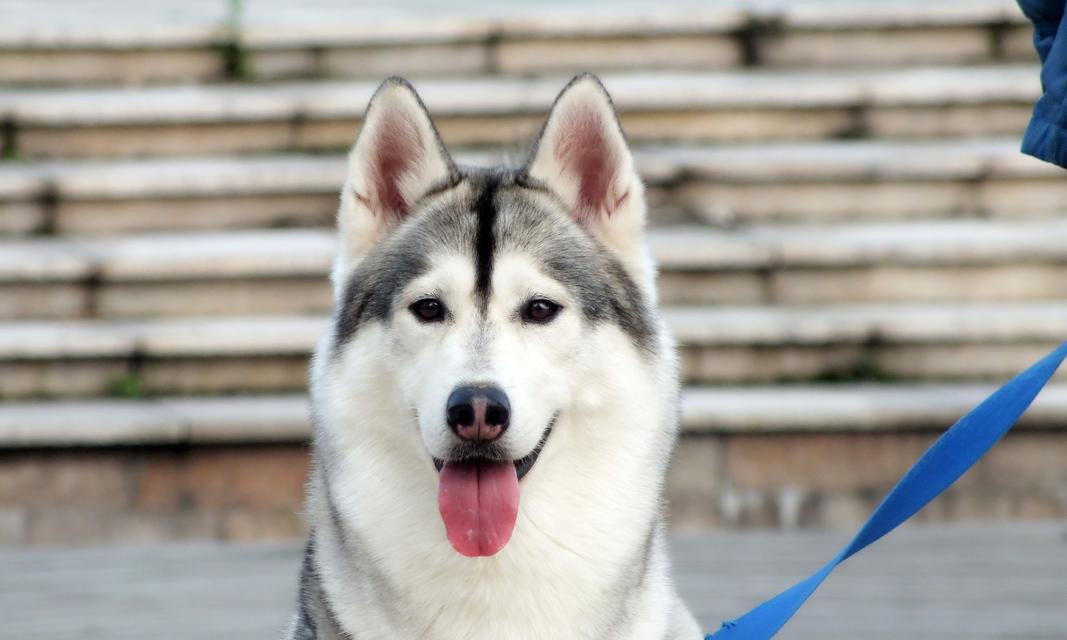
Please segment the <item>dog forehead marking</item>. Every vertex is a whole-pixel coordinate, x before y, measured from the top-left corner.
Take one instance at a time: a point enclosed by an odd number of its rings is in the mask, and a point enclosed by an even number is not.
[[[445,250],[469,256],[473,261],[477,298],[483,310],[490,300],[494,261],[501,252],[516,251],[530,255],[548,276],[560,282],[577,300],[586,319],[593,323],[610,322],[616,325],[641,348],[651,348],[655,333],[645,296],[618,259],[564,212],[552,210],[519,182],[519,171],[504,167],[462,169],[462,178],[449,190],[412,217],[365,257],[350,276],[335,318],[336,345],[340,346],[354,335],[362,323],[368,320],[388,321],[398,296],[411,282],[433,268],[431,257]]]

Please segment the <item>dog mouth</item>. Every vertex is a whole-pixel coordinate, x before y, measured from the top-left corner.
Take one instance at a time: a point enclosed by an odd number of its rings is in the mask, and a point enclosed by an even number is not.
[[[538,443],[532,451],[522,458],[513,460],[503,455],[503,451],[491,445],[487,447],[474,447],[466,448],[462,445],[454,449],[448,463],[481,464],[491,464],[509,461],[514,465],[518,480],[522,480],[533,467],[545,445],[554,427],[556,419],[554,416],[543,432]],[[446,464],[445,460],[431,456],[436,470],[440,473]]]
[[[520,489],[519,482],[533,468],[556,422],[554,418],[545,429],[537,446],[523,458],[513,459],[498,454],[502,452],[482,445],[474,449],[461,447],[453,450],[449,460],[432,459],[439,472],[438,506],[449,542],[456,551],[467,557],[482,557],[495,555],[507,544],[511,537],[517,520]]]

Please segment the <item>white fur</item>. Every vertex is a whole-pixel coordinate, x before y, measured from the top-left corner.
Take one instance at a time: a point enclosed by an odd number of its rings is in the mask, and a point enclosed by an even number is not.
[[[642,584],[625,604],[618,601],[621,582],[636,568],[650,528],[660,526],[662,484],[676,433],[677,379],[673,343],[660,324],[657,352],[650,357],[612,323],[589,324],[563,286],[549,277],[532,256],[512,251],[496,257],[486,323],[482,323],[476,309],[474,264],[469,256],[444,253],[431,257],[432,269],[406,287],[398,310],[429,293],[442,299],[452,315],[447,323],[423,324],[402,310],[388,323],[367,322],[334,358],[332,336],[325,337],[313,364],[312,389],[318,427],[316,446],[330,451],[330,496],[346,528],[357,535],[362,556],[389,585],[388,595],[369,588],[337,554],[339,539],[317,540],[321,580],[340,624],[359,640],[422,638],[438,640],[523,640],[527,639],[696,640],[701,632],[674,592],[661,535],[657,535]],[[536,464],[522,481],[518,520],[511,541],[494,557],[468,559],[451,549],[437,508],[438,476],[430,456],[444,457],[450,434],[444,419],[445,400],[452,389],[466,382],[490,382],[507,391],[513,419],[503,442],[520,457],[533,450],[554,413],[560,416]],[[643,241],[644,200],[621,134],[621,186],[631,192],[621,208],[599,224],[596,231],[648,295],[654,299],[654,267]],[[334,275],[339,286],[362,254],[386,232],[356,199],[345,197],[341,210],[342,247]],[[516,309],[533,295],[546,296],[564,306],[552,323],[530,326],[516,319]],[[561,99],[556,111],[578,101],[593,101],[609,125],[616,122],[599,84],[582,80]],[[531,167],[567,201],[567,176],[555,175],[550,159],[539,158]],[[359,171],[365,157],[354,151],[346,193],[362,189]],[[444,167],[432,157],[411,180],[423,184]],[[629,611],[630,622],[606,637],[620,606]],[[411,104],[399,96],[390,108],[407,109]],[[312,502],[328,499],[313,485]],[[312,505],[312,517],[324,518],[325,509]]]

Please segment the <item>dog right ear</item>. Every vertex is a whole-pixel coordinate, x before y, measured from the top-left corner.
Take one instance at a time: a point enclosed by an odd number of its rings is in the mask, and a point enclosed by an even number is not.
[[[412,86],[403,78],[393,77],[383,82],[370,101],[362,126],[348,159],[347,179],[342,192],[338,223],[341,240],[341,251],[338,257],[339,267],[352,264],[406,218],[417,201],[428,192],[453,178],[456,173],[455,165],[446,150],[422,102]]]

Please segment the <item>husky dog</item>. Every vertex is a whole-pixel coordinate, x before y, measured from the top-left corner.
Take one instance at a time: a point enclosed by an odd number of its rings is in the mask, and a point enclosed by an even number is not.
[[[646,212],[643,190],[609,96],[597,78],[582,74],[558,96],[529,160],[520,168],[468,168],[453,163],[415,90],[403,79],[389,79],[375,93],[352,151],[339,212],[339,249],[332,275],[336,305],[332,329],[316,350],[311,377],[314,453],[308,510],[311,530],[291,638],[479,640],[697,640],[701,632],[671,583],[664,531],[664,480],[676,435],[678,383],[673,343],[656,312],[655,267],[643,240]]]

